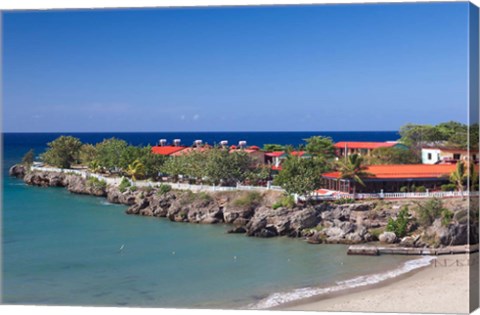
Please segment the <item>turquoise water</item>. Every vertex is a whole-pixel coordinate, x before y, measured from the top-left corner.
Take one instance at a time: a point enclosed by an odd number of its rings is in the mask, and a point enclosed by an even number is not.
[[[28,187],[20,180],[3,175],[3,303],[18,304],[140,306],[216,308],[246,308],[276,292],[291,292],[302,287],[329,287],[342,280],[352,279],[359,275],[377,273],[399,267],[406,261],[406,257],[394,256],[372,257],[347,256],[345,245],[310,245],[301,240],[285,238],[265,239],[226,234],[227,225],[201,225],[171,222],[165,219],[131,216],[125,214],[125,206],[108,204],[104,198],[75,195],[62,188]],[[6,147],[4,171],[25,150]]]
[[[275,239],[262,239],[226,234],[226,226],[217,226],[173,223],[164,219],[130,216],[124,214],[125,206],[110,205],[102,198],[74,195],[61,188],[43,188],[26,186],[19,180],[6,179],[4,188],[3,271],[3,303],[19,304],[122,305],[177,307],[243,307],[274,292],[287,291],[306,286],[325,286],[333,284],[336,280],[348,279],[358,274],[378,272],[383,269],[393,268],[406,259],[392,256],[378,257],[354,257],[345,255],[346,247],[334,245],[309,245],[302,241],[283,238]]]

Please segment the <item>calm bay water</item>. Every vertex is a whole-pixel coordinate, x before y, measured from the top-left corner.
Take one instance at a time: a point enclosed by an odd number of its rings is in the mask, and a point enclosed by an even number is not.
[[[173,223],[165,219],[129,216],[124,213],[126,206],[108,204],[105,199],[71,194],[63,188],[45,188],[25,186],[21,180],[7,177],[8,167],[19,160],[28,149],[33,148],[40,154],[47,142],[56,138],[59,134],[4,134],[3,195],[3,289],[3,303],[16,304],[87,305],[112,305],[178,307],[244,308],[267,298],[276,292],[290,292],[303,287],[332,287],[339,281],[351,279],[362,274],[373,274],[397,268],[406,262],[406,258],[397,256],[371,257],[347,256],[345,245],[310,245],[300,240],[284,238],[268,239],[250,238],[243,235],[226,234],[227,226]],[[134,144],[154,143],[160,138],[180,138],[187,144],[198,138],[211,143],[225,139],[232,143],[246,139],[250,144],[277,143],[297,145],[313,133],[221,133],[207,133],[155,134],[135,133],[131,134],[77,134],[84,142],[97,142],[107,137],[116,136]],[[361,134],[362,138],[356,133],[340,133],[330,134],[334,140],[397,140],[398,134],[393,132]]]

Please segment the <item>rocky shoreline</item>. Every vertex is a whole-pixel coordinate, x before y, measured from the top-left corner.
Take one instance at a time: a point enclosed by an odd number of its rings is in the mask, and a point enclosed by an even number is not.
[[[218,192],[212,193],[184,191],[173,191],[163,192],[158,188],[127,189],[122,192],[118,186],[93,185],[86,179],[76,174],[54,172],[30,171],[21,165],[15,165],[10,168],[10,175],[22,178],[26,184],[47,187],[64,187],[73,193],[105,197],[109,202],[129,206],[125,213],[132,215],[151,216],[168,219],[175,222],[201,223],[206,224],[226,223],[232,226],[228,233],[243,233],[248,236],[265,237],[286,236],[306,239],[309,243],[318,244],[322,243],[333,244],[359,244],[378,241],[388,244],[398,244],[405,247],[437,247],[468,244],[468,213],[466,201],[461,199],[448,199],[445,205],[453,214],[451,221],[445,225],[438,217],[429,228],[420,228],[412,222],[408,227],[410,236],[399,238],[393,233],[385,231],[389,218],[396,218],[401,207],[415,204],[412,200],[390,201],[379,200],[346,204],[324,203],[313,206],[306,206],[290,208],[273,206],[283,196],[277,192]],[[415,214],[410,212],[412,219]]]

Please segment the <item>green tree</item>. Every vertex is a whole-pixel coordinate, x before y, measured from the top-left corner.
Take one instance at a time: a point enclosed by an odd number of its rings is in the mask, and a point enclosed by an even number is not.
[[[333,159],[335,156],[335,148],[332,139],[328,137],[314,136],[304,140],[307,142],[305,149],[309,153],[325,159]]]
[[[338,165],[338,169],[340,173],[340,177],[343,179],[347,179],[353,181],[353,195],[356,191],[356,185],[357,183],[363,186],[366,186],[362,178],[367,177],[372,175],[366,171],[367,167],[363,165],[363,158],[357,154],[353,154],[348,156],[347,160],[339,160]]]
[[[125,152],[128,146],[126,142],[122,140],[114,138],[109,138],[111,139],[106,139],[96,145],[97,155],[97,160],[101,167],[105,168],[110,171],[119,172],[125,167],[129,164],[125,156]]]
[[[400,128],[400,135],[402,136],[401,141],[416,151],[419,151],[422,145],[444,145],[457,148],[466,149],[468,142],[468,126],[458,122],[451,121],[442,123],[435,126],[429,125],[408,124]],[[478,143],[478,123],[470,128],[471,143]]]
[[[315,158],[307,159],[289,155],[282,165],[282,169],[274,179],[274,184],[279,185],[286,190],[287,193],[305,196],[309,199],[312,192],[319,188],[321,184],[321,174],[326,171],[326,166],[325,162]]]
[[[168,157],[167,159],[164,163],[160,168],[161,172],[170,176],[174,182],[178,181],[180,175],[185,175],[188,163],[188,156],[186,155],[179,155],[181,156],[172,157]]]
[[[252,168],[249,173],[248,171],[247,178],[250,182],[253,185],[258,185],[264,183],[270,179],[271,177],[271,169],[270,167],[266,165],[261,165],[263,166],[259,166]]]
[[[419,155],[412,151],[407,149],[392,147],[383,147],[374,149],[371,153],[371,156],[367,157],[368,161],[368,164],[416,164],[421,162]]]
[[[81,164],[84,165],[88,165],[93,161],[95,160],[97,155],[96,148],[94,145],[90,144],[83,144],[80,149],[79,158]]]
[[[30,149],[23,157],[21,163],[26,166],[31,166],[33,164],[35,155],[34,149]]]
[[[266,151],[270,152],[277,151],[284,151],[284,146],[279,144],[266,144],[263,146],[263,150]]]
[[[471,125],[469,129],[469,139],[470,147],[469,149],[473,151],[477,151],[478,153],[479,145],[479,140],[480,142],[479,135],[480,130],[479,128],[479,124],[477,123],[475,123]]]
[[[51,142],[48,143],[48,148],[46,152],[41,155],[41,159],[47,164],[58,167],[63,168],[70,168],[72,164],[78,161],[80,149],[82,145],[81,141],[77,138],[70,136],[60,136],[60,137]]]
[[[444,216],[448,218],[448,209],[444,208],[443,205],[442,200],[438,198],[433,198],[423,202],[416,202],[417,206],[415,210],[417,218],[418,223],[424,227],[430,227],[435,220],[436,219]]]
[[[446,141],[447,146],[465,149],[467,148],[468,140],[468,129],[467,125],[453,121],[442,123],[435,127],[441,135],[442,140]]]
[[[407,124],[400,128],[401,142],[409,146],[416,151],[420,151],[422,145],[429,144],[440,144],[445,138],[434,126],[428,125]]]
[[[390,218],[386,227],[386,231],[393,232],[395,233],[397,237],[405,237],[408,231],[408,226],[409,220],[408,207],[404,205],[398,214],[398,215],[396,219]]]
[[[284,147],[284,151],[289,154],[294,151],[295,151],[295,147],[292,145],[285,145]]]
[[[456,167],[455,171],[451,173],[450,177],[450,181],[454,184],[456,185],[458,191],[463,192],[464,186],[464,184],[467,178],[467,174],[465,165],[463,161],[459,161],[456,166]]]
[[[254,163],[250,157],[243,151],[237,151],[230,153],[226,150],[214,148],[206,152],[204,170],[204,176],[208,178],[211,183],[217,185],[226,185],[231,186],[235,185],[239,182],[243,182],[248,177],[250,170]]]
[[[164,164],[168,157],[161,155],[152,153],[151,146],[147,146],[140,149],[140,154],[139,161],[144,165],[145,171],[145,177],[150,178],[157,179],[159,174],[161,170],[162,165]]]

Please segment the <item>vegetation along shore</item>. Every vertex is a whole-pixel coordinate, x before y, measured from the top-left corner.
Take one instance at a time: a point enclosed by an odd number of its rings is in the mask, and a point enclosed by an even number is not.
[[[307,139],[304,147],[294,148],[270,144],[261,149],[244,145],[229,146],[224,142],[214,147],[197,141],[191,148],[172,144],[169,154],[158,154],[167,151],[164,142],[155,147],[138,147],[128,145],[125,141],[112,138],[95,145],[81,143],[79,139],[63,136],[48,144],[50,148],[41,155],[41,162],[52,168],[47,169],[34,160],[34,151],[28,152],[20,163],[11,167],[9,175],[20,177],[29,185],[63,187],[74,193],[106,197],[109,202],[127,205],[126,214],[163,217],[176,222],[205,223],[226,223],[232,225],[228,233],[244,233],[249,236],[266,237],[282,236],[301,237],[314,244],[327,243],[358,244],[370,242],[378,242],[406,247],[439,247],[478,243],[478,198],[472,198],[474,212],[469,210],[463,191],[478,189],[478,169],[474,159],[457,159],[449,176],[435,179],[435,184],[445,182],[438,190],[457,190],[462,193],[455,198],[407,198],[392,200],[380,198],[358,200],[356,192],[366,188],[366,181],[375,177],[368,172],[369,165],[401,165],[418,164],[421,159],[421,148],[433,145],[466,149],[466,126],[452,122],[435,126],[408,125],[401,130],[402,139],[398,142],[401,146],[380,146],[372,151],[340,152],[331,139],[318,136]],[[349,182],[349,192],[342,194],[338,191],[328,190],[328,194],[318,197],[325,183],[321,173],[337,171],[342,179]],[[197,191],[174,189],[177,182],[206,185],[210,187],[231,187],[232,189]],[[424,193],[429,188],[409,187],[403,190]],[[285,157],[277,164],[275,159],[265,162],[267,157]],[[249,185],[250,191],[235,189],[238,185]],[[467,176],[477,177],[467,185]]]

